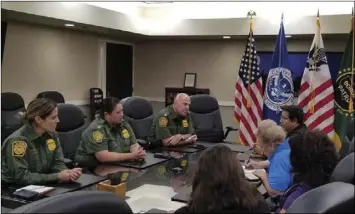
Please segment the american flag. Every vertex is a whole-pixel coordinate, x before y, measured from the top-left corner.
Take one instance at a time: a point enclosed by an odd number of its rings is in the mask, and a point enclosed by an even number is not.
[[[334,90],[325,52],[322,37],[320,31],[319,15],[317,21],[317,31],[314,38],[308,57],[301,83],[300,94],[298,99],[298,103],[305,113],[305,123],[308,127],[309,130],[319,129],[332,138],[334,133],[333,123],[334,125]]]
[[[261,120],[262,116],[263,99],[262,92],[262,82],[261,73],[259,69],[254,37],[252,27],[249,34],[246,48],[244,54],[242,58],[238,76],[235,88],[235,101],[234,116],[237,123],[239,123],[240,137],[240,142],[245,145],[253,146],[256,141],[256,138],[254,133],[258,126]]]

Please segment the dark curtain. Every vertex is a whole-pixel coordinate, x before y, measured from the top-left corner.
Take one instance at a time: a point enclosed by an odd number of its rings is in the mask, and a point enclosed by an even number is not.
[[[289,52],[289,60],[291,68],[293,75],[295,94],[297,95],[299,91],[302,77],[306,64],[307,57],[309,52]],[[328,64],[333,82],[333,86],[335,83],[341,61],[342,56],[342,52],[326,52]],[[271,67],[271,63],[273,52],[258,52],[258,56],[260,57],[260,62],[259,67],[263,74],[263,87],[265,87],[267,77],[269,71]]]
[[[7,27],[7,22],[1,22],[1,63],[2,61],[4,52],[5,42]]]

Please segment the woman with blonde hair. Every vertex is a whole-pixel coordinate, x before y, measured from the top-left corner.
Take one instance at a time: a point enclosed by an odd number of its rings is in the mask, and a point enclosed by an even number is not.
[[[65,165],[60,142],[56,133],[56,126],[59,121],[57,105],[54,101],[44,98],[37,98],[29,103],[26,112],[21,115],[22,119],[25,121],[25,125],[10,135],[4,142],[2,146],[2,157],[1,180],[5,183],[13,183],[22,185],[37,184],[43,184],[53,182],[67,182],[77,180],[81,175],[81,169],[77,168],[69,170]]]
[[[268,202],[271,210],[273,209],[277,202],[278,198],[292,183],[292,177],[290,159],[290,147],[287,138],[285,141],[286,135],[284,130],[274,122],[272,122],[269,120],[263,120],[260,124],[256,133],[257,140],[257,144],[262,148],[263,152],[269,158],[265,161],[257,162],[251,161],[247,164],[247,168],[258,169],[267,169],[267,171],[263,170],[258,170],[253,173],[260,178],[264,185],[266,190],[271,198]]]

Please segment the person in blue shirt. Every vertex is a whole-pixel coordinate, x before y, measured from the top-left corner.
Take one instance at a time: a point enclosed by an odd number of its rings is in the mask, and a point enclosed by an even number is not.
[[[257,144],[261,147],[264,153],[268,158],[267,160],[259,162],[251,161],[246,165],[247,168],[254,169],[268,169],[266,170],[258,170],[253,173],[261,179],[266,190],[271,197],[275,197],[281,195],[292,183],[292,177],[290,159],[290,148],[288,140],[285,140],[286,136],[286,132],[272,120],[263,120],[260,124],[256,133],[257,140]]]

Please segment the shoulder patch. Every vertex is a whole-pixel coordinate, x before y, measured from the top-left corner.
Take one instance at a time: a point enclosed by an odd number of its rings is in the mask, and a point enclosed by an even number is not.
[[[23,141],[13,141],[12,144],[12,156],[17,157],[23,157],[26,151],[27,147],[27,143],[26,143]]]
[[[101,143],[103,139],[104,135],[102,132],[102,131],[97,130],[92,133],[93,143]]]
[[[165,128],[167,125],[168,121],[166,117],[160,117],[159,120],[159,126]]]

